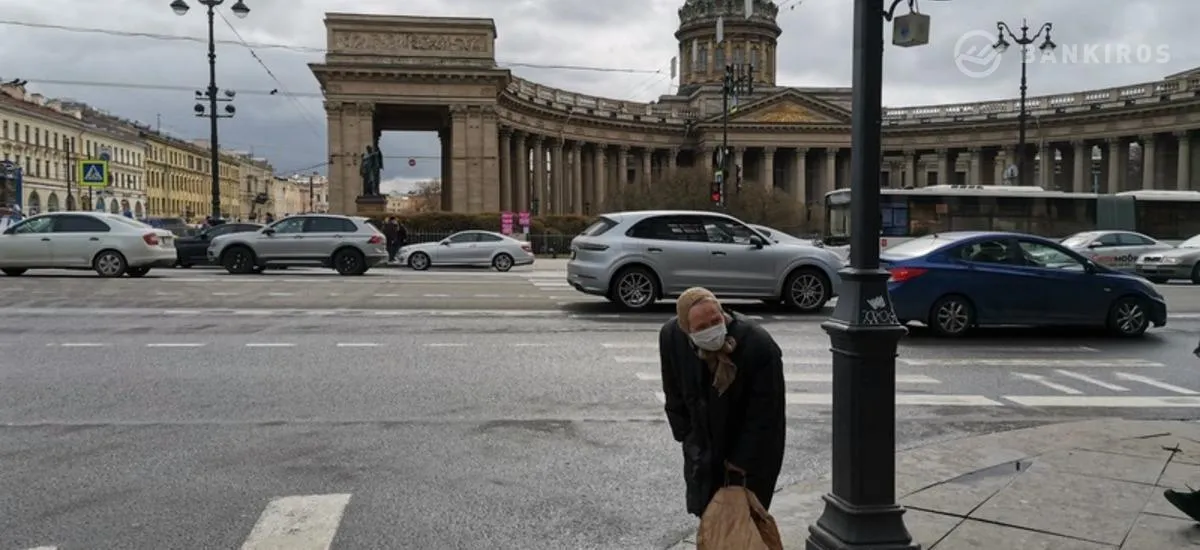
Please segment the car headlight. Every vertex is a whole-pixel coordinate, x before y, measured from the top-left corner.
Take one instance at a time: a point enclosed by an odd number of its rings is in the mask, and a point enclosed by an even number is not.
[[[1179,264],[1180,262],[1179,258],[1171,257],[1166,257],[1162,259],[1162,263],[1167,264]]]

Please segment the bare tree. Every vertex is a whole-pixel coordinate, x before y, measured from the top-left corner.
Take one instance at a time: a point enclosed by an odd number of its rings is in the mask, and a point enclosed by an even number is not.
[[[432,212],[441,210],[441,204],[442,184],[440,179],[436,178],[417,183],[414,189],[407,194],[415,205],[415,212]]]

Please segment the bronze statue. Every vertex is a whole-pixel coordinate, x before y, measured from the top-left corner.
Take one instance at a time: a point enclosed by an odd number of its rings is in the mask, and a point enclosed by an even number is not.
[[[383,159],[380,150],[376,147],[368,145],[360,163],[360,175],[362,178],[363,196],[380,196],[380,179],[383,166]]]

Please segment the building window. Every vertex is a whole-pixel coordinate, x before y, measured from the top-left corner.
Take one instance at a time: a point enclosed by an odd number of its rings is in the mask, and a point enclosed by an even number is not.
[[[759,59],[760,49],[756,46],[752,46],[750,50],[750,64],[757,68],[759,65]]]
[[[708,62],[709,64],[708,54],[706,45],[697,40],[694,44],[697,59],[696,70],[699,72],[707,72]]]
[[[733,55],[734,59],[733,63],[739,65],[745,63],[745,59],[744,46],[739,45],[734,48]]]
[[[31,143],[30,128],[27,124],[24,128],[24,142],[27,143]]]
[[[725,57],[725,51],[723,47],[717,47],[715,53],[715,59],[714,64],[716,69],[720,70],[724,68],[726,64]]]

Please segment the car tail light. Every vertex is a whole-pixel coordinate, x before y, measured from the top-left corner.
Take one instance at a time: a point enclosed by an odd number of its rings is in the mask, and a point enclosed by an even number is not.
[[[580,243],[576,245],[580,250],[594,251],[597,252],[602,252],[608,250],[609,246],[604,244],[584,243]]]
[[[522,250],[528,253],[532,253],[532,249],[531,244],[526,242],[521,242],[520,246]]]
[[[924,274],[928,270],[917,268],[905,268],[894,268],[890,270],[890,275],[889,282],[905,282]]]
[[[153,233],[148,233],[143,235],[143,240],[147,245],[152,246],[158,246],[160,243],[159,237]]]
[[[384,243],[384,236],[376,234],[371,236],[368,240],[368,244],[379,245]]]

